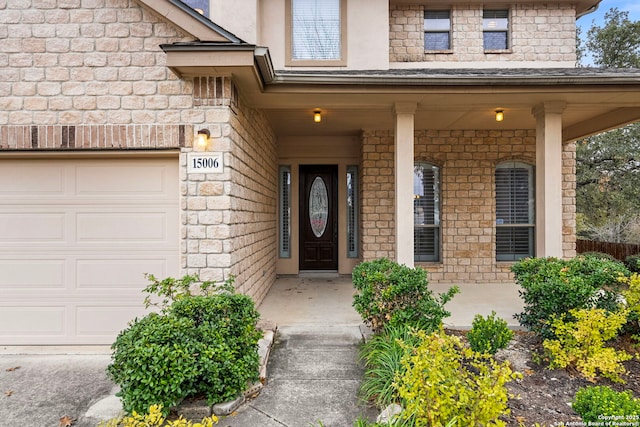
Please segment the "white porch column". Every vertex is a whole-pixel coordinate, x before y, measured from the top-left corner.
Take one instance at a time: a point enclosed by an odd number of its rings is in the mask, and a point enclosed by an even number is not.
[[[395,243],[396,261],[409,267],[414,267],[414,234],[413,211],[413,180],[414,158],[414,115],[417,108],[417,103],[409,102],[395,103],[394,110],[396,115],[395,126],[394,150],[395,180]]]
[[[532,111],[536,119],[536,184],[535,193],[536,210],[535,214],[536,222],[536,257],[563,257],[563,219],[562,186],[562,114],[567,104],[558,100],[558,102],[548,102],[535,106]]]

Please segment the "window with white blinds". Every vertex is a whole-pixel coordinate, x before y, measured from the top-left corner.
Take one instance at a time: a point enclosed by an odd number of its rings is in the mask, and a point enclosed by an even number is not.
[[[513,261],[534,255],[535,230],[534,167],[528,164],[510,161],[499,164],[496,169],[495,174],[496,214],[496,261]]]
[[[359,213],[358,194],[358,167],[354,165],[352,166],[347,166],[347,254],[348,258],[357,258],[359,250],[358,245],[358,217]]]
[[[280,216],[279,221],[279,256],[282,258],[291,258],[291,170],[290,166],[280,166],[279,171],[279,212]]]
[[[424,50],[429,51],[447,50],[451,49],[451,27],[450,10],[426,10],[424,13],[424,30],[425,34],[424,45]]]
[[[419,262],[436,262],[440,260],[440,171],[438,166],[425,162],[417,162],[414,166],[414,261]]]
[[[509,15],[509,10],[483,10],[483,41],[485,50],[504,50],[509,49],[509,37],[508,33],[509,21],[508,17]]]
[[[341,9],[340,0],[291,0],[292,60],[341,60]]]

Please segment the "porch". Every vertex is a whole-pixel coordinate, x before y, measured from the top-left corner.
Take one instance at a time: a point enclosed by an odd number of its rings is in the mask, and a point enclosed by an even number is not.
[[[315,328],[319,326],[333,327],[362,324],[361,318],[352,306],[354,290],[350,276],[315,275],[310,277],[279,277],[271,288],[258,308],[262,319],[275,322],[278,327]],[[515,284],[497,283],[469,284],[459,284],[460,292],[445,307],[453,314],[445,320],[445,327],[469,329],[475,314],[488,315],[493,310],[513,328],[520,328],[513,315],[522,311],[523,303],[518,294],[519,287]],[[452,285],[439,283],[428,285],[436,294],[444,292]]]

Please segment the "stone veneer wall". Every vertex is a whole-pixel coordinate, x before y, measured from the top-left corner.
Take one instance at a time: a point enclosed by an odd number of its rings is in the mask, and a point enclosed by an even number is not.
[[[181,161],[183,225],[182,234],[182,267],[189,274],[197,274],[202,280],[223,281],[235,275],[235,286],[241,292],[250,296],[259,304],[275,280],[277,169],[275,135],[262,114],[246,107],[237,99],[230,78],[217,78],[223,85],[222,105],[201,107],[204,118],[203,126],[210,130],[213,141],[213,151],[223,153],[224,169],[223,174],[186,174],[186,158],[190,148],[183,150]]]
[[[229,248],[231,255],[231,272],[237,276],[237,284],[240,291],[249,295],[259,304],[275,280],[276,276],[277,236],[277,211],[278,167],[276,148],[276,137],[263,114],[255,110],[242,109],[231,119],[231,133],[230,138],[232,142],[230,163],[234,172],[230,182],[231,207],[230,230],[233,241],[233,247]]]
[[[544,4],[519,4],[511,6],[510,25],[510,38],[511,48],[507,51],[497,53],[485,52],[483,46],[482,21],[483,10],[481,6],[470,6],[454,5],[451,10],[451,50],[446,52],[424,52],[424,5],[391,5],[390,10],[390,62],[473,62],[500,61],[524,61],[541,62],[576,61],[575,34],[576,30],[575,19],[575,9],[570,5]]]
[[[534,164],[536,143],[534,130],[477,131],[471,130],[439,131],[435,130],[417,130],[415,134],[415,158],[439,165],[441,169],[441,243],[442,262],[420,264],[429,271],[430,282],[463,282],[467,283],[508,282],[513,281],[509,263],[495,261],[495,209],[494,174],[496,163],[507,160],[519,160]],[[395,258],[393,145],[393,131],[368,131],[363,133],[362,158],[362,254],[364,261],[382,257]],[[563,160],[563,189],[564,257],[575,257],[575,144],[564,145]]]
[[[43,126],[76,125],[187,124],[198,122],[200,113],[192,110],[192,90],[190,83],[179,80],[165,65],[165,54],[159,49],[159,44],[190,40],[185,34],[131,0],[60,0],[0,1],[0,113],[0,125],[38,125]],[[87,142],[78,148],[110,148]],[[139,142],[139,148],[153,148]],[[16,148],[7,143],[2,149]],[[55,147],[32,147],[30,143],[28,148],[59,148]]]

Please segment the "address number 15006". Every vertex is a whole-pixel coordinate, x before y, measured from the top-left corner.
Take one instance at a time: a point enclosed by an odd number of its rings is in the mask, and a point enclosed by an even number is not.
[[[187,160],[187,173],[223,173],[223,158],[222,153],[189,153]]]

